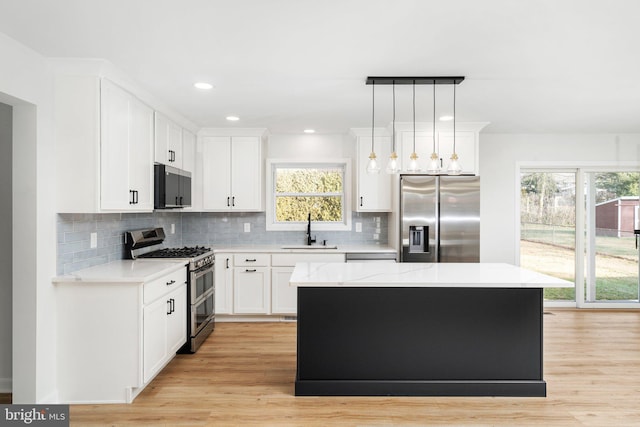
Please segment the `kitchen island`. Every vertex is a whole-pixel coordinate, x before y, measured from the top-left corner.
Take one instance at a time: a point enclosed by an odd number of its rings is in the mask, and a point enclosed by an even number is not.
[[[543,287],[573,287],[573,283],[507,264],[471,263],[422,264],[418,263],[381,264],[297,263],[289,283],[298,288],[297,367],[295,390],[296,396],[325,395],[507,396],[546,396],[546,384],[543,378]]]

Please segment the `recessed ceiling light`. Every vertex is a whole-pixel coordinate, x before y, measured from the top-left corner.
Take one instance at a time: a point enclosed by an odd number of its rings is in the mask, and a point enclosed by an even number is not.
[[[203,82],[198,82],[194,84],[194,87],[199,88],[197,89],[209,90],[213,88],[213,85],[209,83]]]
[[[449,121],[453,120],[453,116],[449,115],[446,115],[439,117],[439,120],[442,121]]]
[[[235,116],[228,116],[227,115],[226,120],[231,121],[238,121],[239,119],[239,117]]]
[[[310,134],[315,133],[315,130],[313,129],[306,129],[305,128],[304,133]]]

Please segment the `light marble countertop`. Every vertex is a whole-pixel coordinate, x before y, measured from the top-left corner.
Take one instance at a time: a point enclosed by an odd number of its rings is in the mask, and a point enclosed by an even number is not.
[[[186,266],[187,261],[169,260],[157,261],[159,260],[119,260],[81,270],[62,276],[54,277],[52,281],[54,283],[86,282],[87,283],[143,283],[148,282],[177,270]]]
[[[498,263],[318,263],[301,262],[297,263],[290,279],[290,286],[323,287],[373,287],[396,286],[419,287],[465,287],[488,288],[566,288],[575,286],[572,282],[560,279],[508,264]]]
[[[305,247],[304,245],[283,244],[269,245],[226,245],[215,245],[209,246],[217,253],[232,252],[245,253],[249,252],[252,253],[346,253],[391,253],[395,254],[397,251],[391,247],[386,245],[333,245],[336,249],[325,249],[320,245],[316,245],[312,248]],[[301,246],[291,250],[292,246]]]

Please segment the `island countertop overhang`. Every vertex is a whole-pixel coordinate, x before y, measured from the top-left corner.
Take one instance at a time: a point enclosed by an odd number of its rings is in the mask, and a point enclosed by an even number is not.
[[[385,287],[389,286],[408,287],[458,287],[481,288],[572,288],[574,284],[568,281],[505,263],[317,263],[301,262],[296,264],[290,279],[290,285],[298,287]]]

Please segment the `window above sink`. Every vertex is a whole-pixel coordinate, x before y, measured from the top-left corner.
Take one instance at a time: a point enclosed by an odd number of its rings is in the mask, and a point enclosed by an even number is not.
[[[310,213],[313,231],[342,231],[351,230],[351,204],[350,159],[339,159],[320,162],[267,159],[267,174],[266,191],[267,195],[266,230],[305,230],[307,225],[307,218]],[[319,245],[325,249],[329,247]]]

